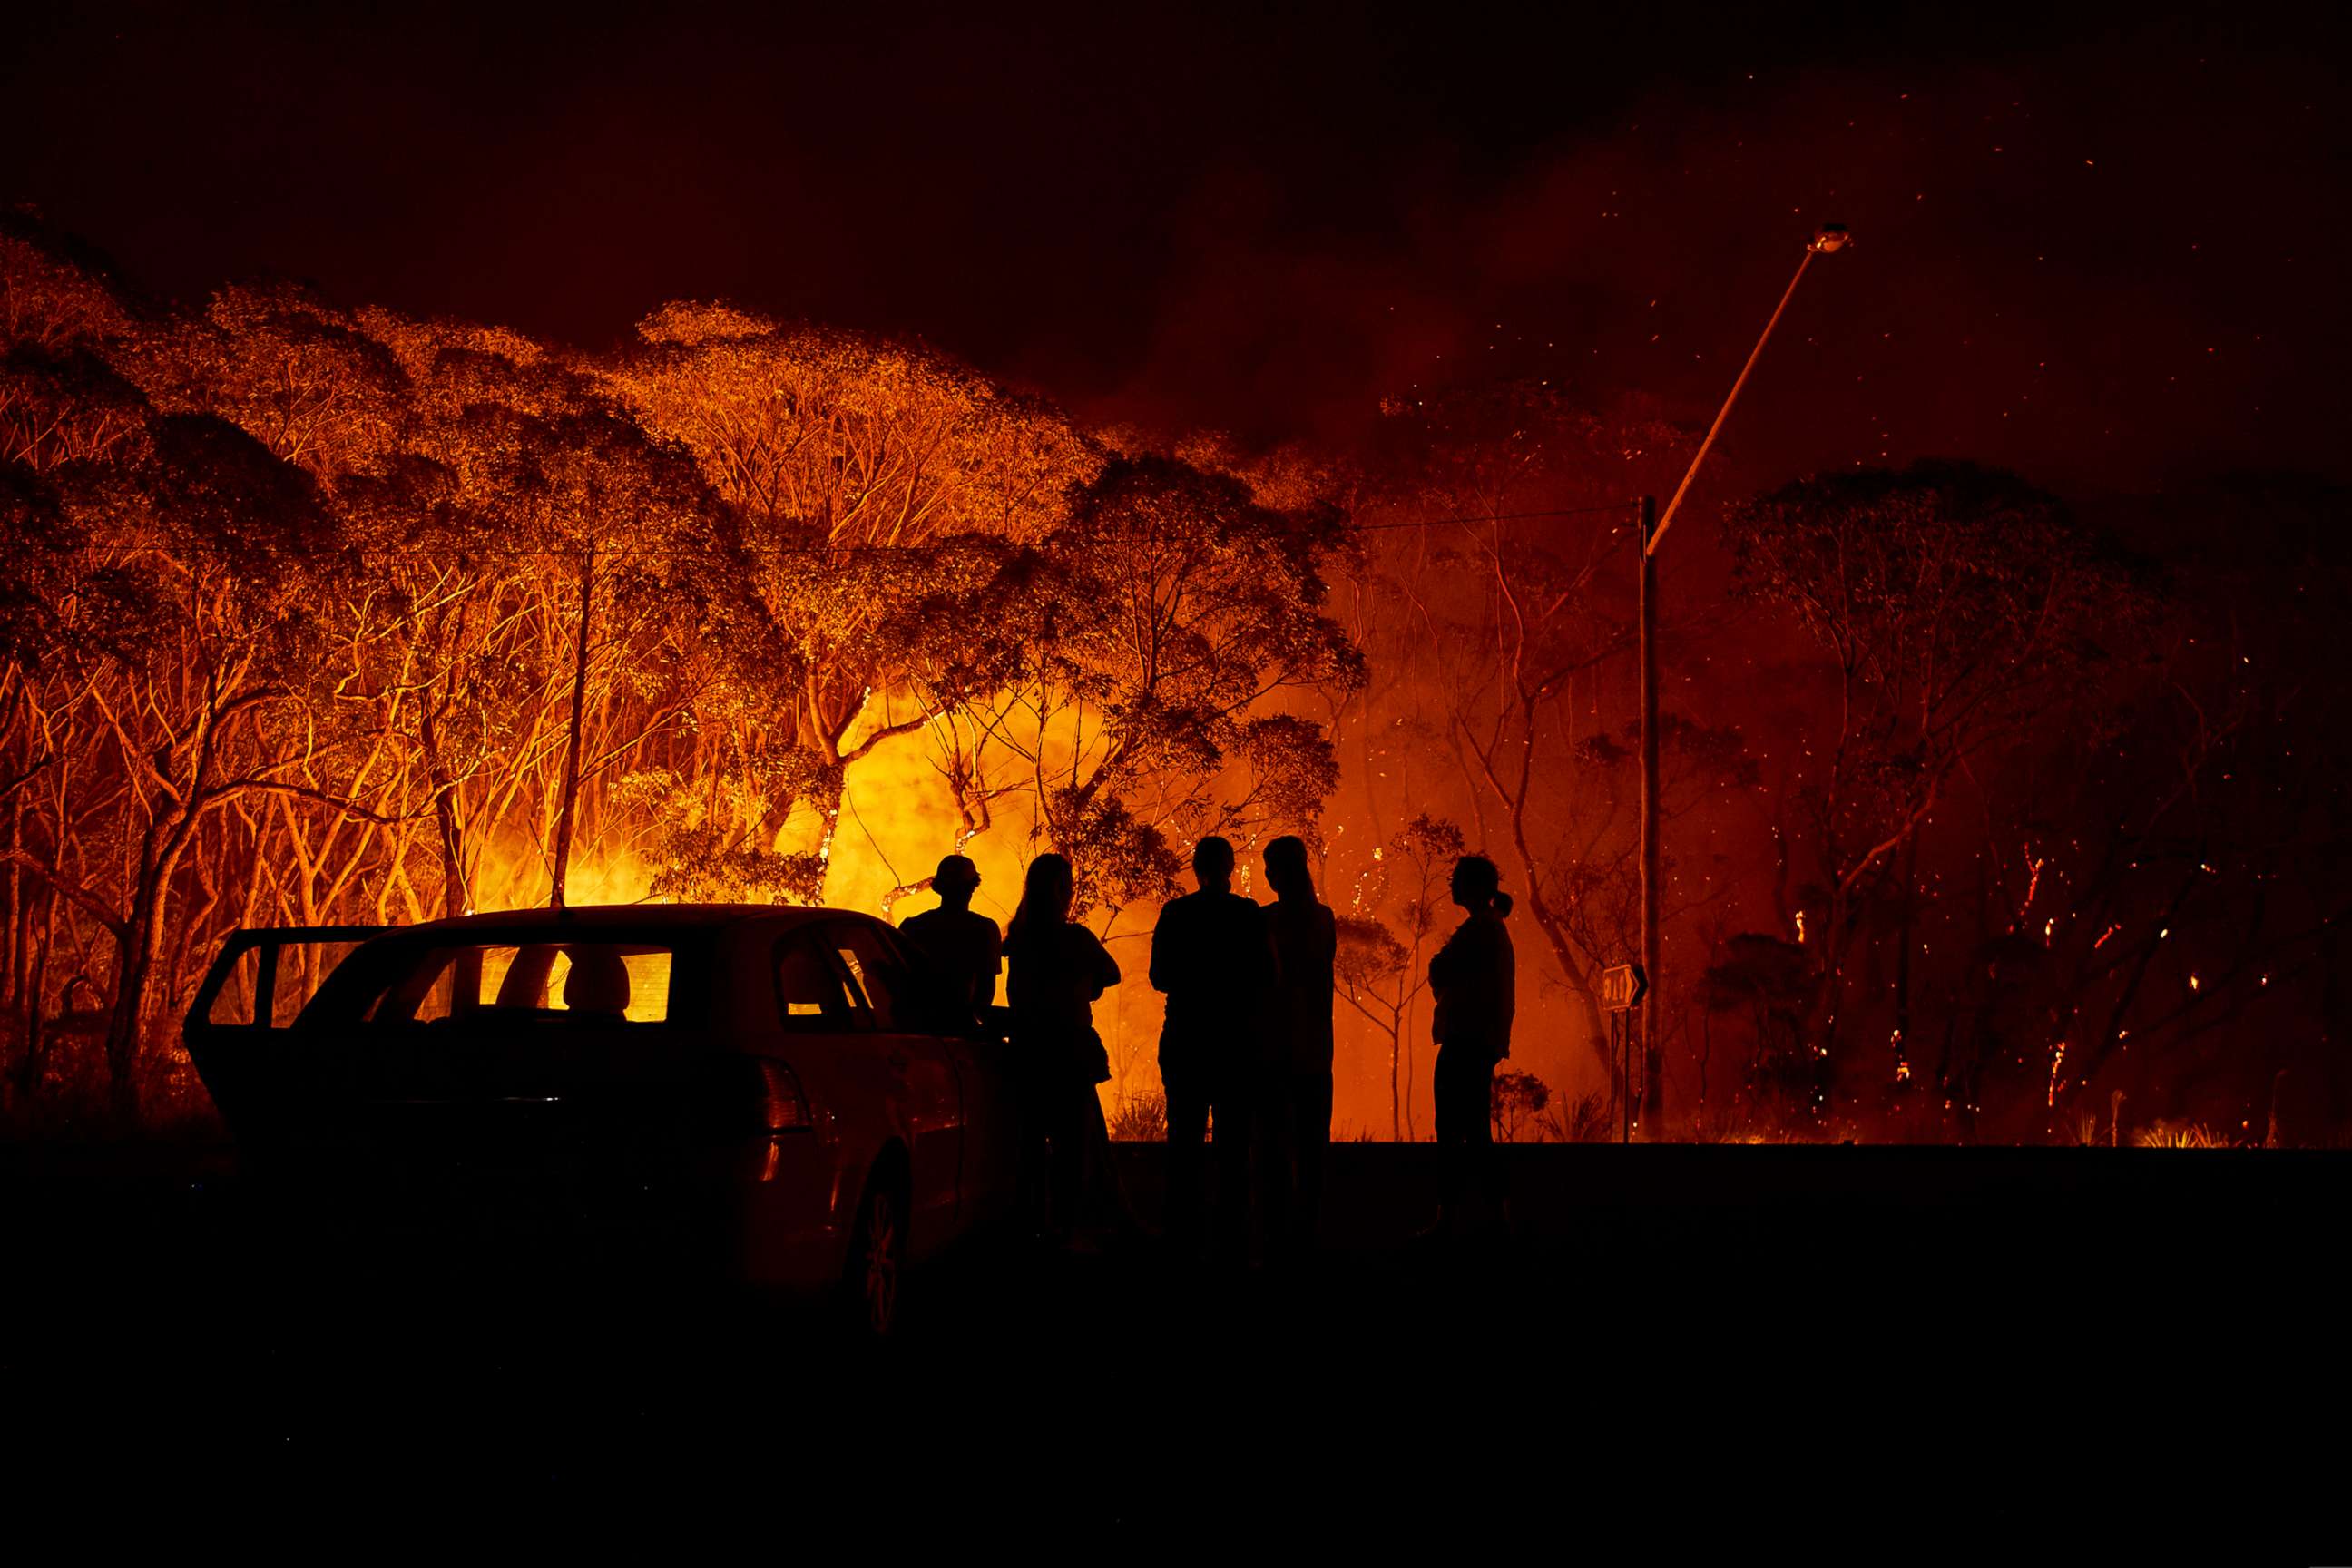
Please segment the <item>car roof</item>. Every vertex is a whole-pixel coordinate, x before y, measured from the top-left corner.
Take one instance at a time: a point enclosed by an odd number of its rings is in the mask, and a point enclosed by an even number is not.
[[[582,931],[712,930],[755,922],[791,926],[825,918],[874,919],[857,911],[815,907],[743,903],[637,904],[581,906],[481,912],[400,928],[403,932],[460,935],[553,928]]]

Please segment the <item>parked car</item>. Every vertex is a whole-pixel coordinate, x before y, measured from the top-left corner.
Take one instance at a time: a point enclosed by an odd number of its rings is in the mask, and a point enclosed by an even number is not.
[[[471,1195],[530,1186],[581,1209],[625,1202],[673,1230],[709,1234],[726,1266],[751,1282],[806,1294],[838,1286],[867,1328],[887,1331],[897,1314],[902,1269],[956,1238],[1011,1218],[1019,1200],[1014,1088],[1008,1046],[931,981],[889,926],[856,912],[772,907],[680,904],[488,913],[390,930],[348,927],[242,931],[230,937],[201,985],[184,1026],[190,1054],[234,1134],[257,1161],[306,1181],[451,1184]]]

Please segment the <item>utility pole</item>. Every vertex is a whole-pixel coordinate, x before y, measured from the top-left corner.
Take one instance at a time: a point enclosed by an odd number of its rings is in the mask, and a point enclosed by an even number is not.
[[[1640,571],[1638,602],[1641,780],[1640,858],[1643,964],[1649,992],[1642,1013],[1643,1069],[1640,1116],[1649,1123],[1653,1138],[1664,1132],[1662,1054],[1663,1034],[1656,1004],[1662,1003],[1660,919],[1660,749],[1655,634],[1658,607],[1655,552],[1813,257],[1843,249],[1851,237],[1843,225],[1827,224],[1809,241],[1795,272],[1662,516],[1657,516],[1654,497],[1639,498]]]
[[[1663,1131],[1661,1042],[1655,1002],[1662,994],[1660,955],[1660,779],[1657,658],[1656,655],[1657,567],[1651,543],[1657,531],[1655,497],[1644,496],[1639,499],[1638,534],[1640,559],[1638,599],[1639,723],[1641,783],[1639,861],[1641,889],[1641,962],[1649,990],[1641,1012],[1642,1056],[1641,1097],[1636,1117],[1649,1126],[1654,1138]]]

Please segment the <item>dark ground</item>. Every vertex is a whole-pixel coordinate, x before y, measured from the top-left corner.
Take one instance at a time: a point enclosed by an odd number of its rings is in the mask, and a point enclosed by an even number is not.
[[[1518,1236],[1446,1248],[1410,1239],[1433,1215],[1433,1149],[1362,1144],[1334,1149],[1327,1253],[1307,1268],[1231,1277],[1174,1268],[1149,1247],[1094,1258],[971,1253],[915,1278],[903,1341],[878,1352],[844,1344],[822,1321],[711,1293],[651,1269],[581,1273],[518,1241],[467,1251],[391,1244],[325,1194],[289,1210],[240,1175],[227,1151],[199,1142],[105,1150],[16,1147],[0,1168],[9,1242],[0,1392],[20,1495],[114,1528],[198,1528],[313,1547],[475,1514],[477,1504],[567,1531],[654,1519],[674,1549],[717,1532],[886,1552],[931,1539],[1049,1557],[1226,1542],[1489,1554],[1518,1542],[1565,1554],[1634,1545],[1670,1558],[1780,1544],[1831,1557],[2116,1555],[2151,1542],[2158,1559],[2323,1561],[2347,1542],[2345,1242],[2352,1155],[2333,1152],[1561,1146],[1507,1150]],[[1157,1148],[1121,1146],[1128,1184],[1148,1214],[1160,1191]]]

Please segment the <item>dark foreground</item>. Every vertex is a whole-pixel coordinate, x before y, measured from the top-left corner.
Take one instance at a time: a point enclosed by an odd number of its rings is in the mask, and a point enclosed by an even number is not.
[[[1692,1552],[1777,1543],[1837,1558],[1903,1559],[1976,1544],[2003,1555],[2114,1557],[2137,1542],[2255,1560],[2324,1561],[2347,1541],[2346,1243],[2352,1155],[2258,1152],[1558,1146],[1508,1151],[1517,1236],[1444,1247],[1411,1239],[1432,1216],[1433,1149],[1373,1144],[1335,1148],[1326,1252],[1306,1268],[1232,1274],[1178,1268],[1148,1246],[1088,1258],[1004,1251],[953,1258],[914,1279],[902,1342],[877,1352],[843,1342],[827,1325],[627,1263],[583,1268],[527,1238],[385,1237],[317,1194],[289,1208],[243,1181],[225,1150],[194,1145],[101,1152],[18,1149],[6,1155],[5,1442],[21,1496],[103,1520],[326,1548],[489,1507],[548,1531],[602,1532],[650,1518],[674,1548],[748,1532],[778,1552],[849,1547],[877,1556],[934,1540],[996,1556],[1119,1555],[1239,1542],[1318,1560],[1340,1550]],[[1119,1151],[1139,1208],[1157,1206],[1157,1149]]]

